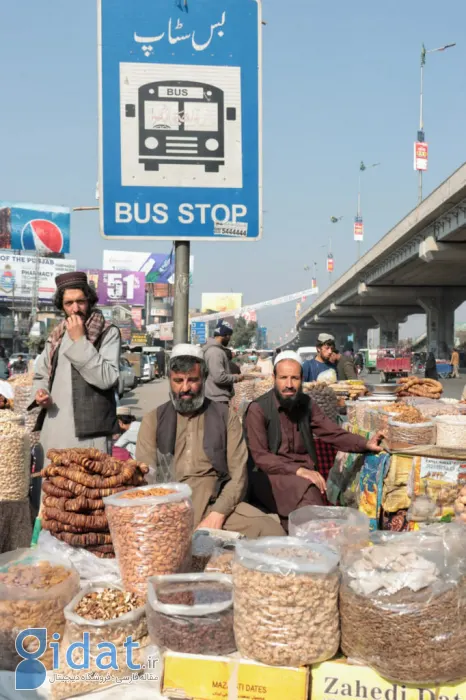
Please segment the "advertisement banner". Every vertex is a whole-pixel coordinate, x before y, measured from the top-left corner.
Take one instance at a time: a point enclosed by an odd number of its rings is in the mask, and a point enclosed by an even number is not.
[[[242,307],[242,299],[243,295],[240,293],[202,293],[201,302],[202,311],[205,312],[209,311],[220,312],[231,311],[239,309]]]
[[[204,345],[207,340],[207,324],[204,322],[191,322],[191,343],[196,344]]]
[[[38,205],[26,203],[13,203],[0,201],[0,248],[7,250],[37,251],[42,254],[52,253],[59,254],[70,254],[70,224],[71,212],[69,208],[46,205]]]
[[[311,289],[313,290],[317,289],[317,278],[313,277],[311,281]]]
[[[163,317],[167,317],[172,315],[172,309],[169,309],[158,307],[151,309],[151,316]]]
[[[132,325],[131,321],[118,321],[117,324],[120,330],[121,335],[122,339],[125,343],[129,343],[131,340],[132,329]]]
[[[242,318],[244,318],[247,323],[256,323],[257,321],[257,315],[256,311],[252,310],[254,311],[247,311],[241,314]]]
[[[357,241],[363,241],[364,229],[363,221],[362,217],[355,217],[354,226],[354,240]]]
[[[162,253],[162,254],[104,250],[103,253],[103,270],[142,272],[145,274],[146,283],[159,284],[163,283],[174,284],[174,273],[175,257],[171,254]],[[190,255],[190,284],[192,284],[192,277],[194,266],[194,257]]]
[[[133,307],[131,310],[131,314],[133,326],[135,328],[138,330],[142,330],[142,308],[138,307]]]
[[[173,324],[171,323],[164,323],[160,324],[160,340],[167,341],[172,341],[173,339]]]
[[[38,289],[38,300],[51,302],[56,290],[55,277],[64,273],[76,270],[76,260],[71,260],[44,258],[37,258],[33,256],[17,255],[6,253],[0,253],[0,300],[23,299],[32,299],[36,284]]]
[[[95,287],[99,298],[99,304],[104,305],[125,304],[133,306],[144,306],[145,302],[145,275],[141,272],[132,272],[100,270],[87,270],[86,272],[90,283]]]
[[[327,272],[332,273],[334,270],[334,259],[333,254],[329,253],[327,257]]]
[[[414,169],[418,171],[426,171],[428,164],[428,144],[425,142],[414,142]]]
[[[132,333],[131,338],[131,344],[134,345],[140,345],[145,346],[147,343],[147,335],[144,333]]]

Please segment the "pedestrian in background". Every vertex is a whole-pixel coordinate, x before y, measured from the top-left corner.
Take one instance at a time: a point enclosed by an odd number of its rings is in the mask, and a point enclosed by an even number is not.
[[[431,351],[428,356],[426,361],[425,370],[425,378],[433,379],[438,381],[438,376],[436,360],[434,353]]]
[[[318,336],[316,345],[317,351],[316,357],[310,360],[305,360],[303,367],[303,382],[311,382],[316,381],[319,375],[323,372],[334,368],[330,362],[330,358],[335,349],[335,337],[326,333],[322,333]]]
[[[234,392],[233,387],[235,383],[243,381],[247,375],[237,374],[233,374],[230,369],[230,361],[227,354],[226,349],[231,339],[233,329],[227,322],[220,320],[217,324],[213,338],[209,338],[203,349],[204,353],[205,362],[207,366],[208,374],[205,384],[205,396],[212,401],[222,403],[228,403],[233,396]]]
[[[459,370],[460,358],[459,353],[457,348],[454,348],[451,356],[452,374],[452,378],[459,378],[460,375]]]

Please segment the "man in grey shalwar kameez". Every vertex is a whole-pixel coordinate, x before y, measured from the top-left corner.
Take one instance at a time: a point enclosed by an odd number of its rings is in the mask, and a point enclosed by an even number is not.
[[[89,285],[85,273],[70,272],[56,278],[57,290],[55,301],[57,308],[64,311],[66,318],[49,336],[44,350],[36,364],[33,389],[34,403],[43,409],[37,427],[41,428],[41,443],[44,455],[52,448],[94,447],[107,452],[108,441],[116,427],[116,399],[115,390],[119,377],[120,345],[120,333],[118,327],[106,322],[100,311],[94,308],[98,300],[95,290]]]

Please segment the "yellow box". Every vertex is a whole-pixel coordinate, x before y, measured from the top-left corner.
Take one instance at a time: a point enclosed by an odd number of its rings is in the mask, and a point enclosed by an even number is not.
[[[454,700],[466,700],[466,683],[433,687],[396,684],[384,679],[371,669],[365,666],[348,664],[345,658],[321,663],[312,667],[312,689],[311,700]]]
[[[307,700],[309,691],[309,672],[307,668],[290,668],[266,666],[240,657],[220,657],[193,655],[170,652],[166,652],[164,662],[163,697],[196,700]]]

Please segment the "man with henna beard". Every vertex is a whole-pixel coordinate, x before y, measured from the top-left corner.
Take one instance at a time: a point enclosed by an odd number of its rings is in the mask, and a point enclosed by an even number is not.
[[[259,399],[251,403],[245,419],[245,425],[248,444],[254,468],[250,476],[252,501],[269,512],[278,513],[285,530],[289,515],[293,510],[309,505],[324,505],[323,496],[326,490],[326,481],[316,469],[317,465],[314,436],[333,445],[341,451],[359,453],[383,451],[379,444],[384,436],[379,432],[368,441],[343,429],[324,415],[320,408],[302,391],[303,371],[301,359],[297,353],[286,351],[276,357],[274,369],[275,384],[273,389]]]

